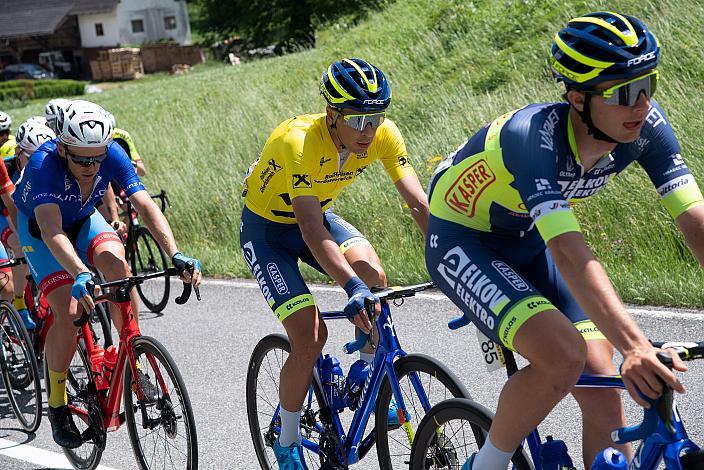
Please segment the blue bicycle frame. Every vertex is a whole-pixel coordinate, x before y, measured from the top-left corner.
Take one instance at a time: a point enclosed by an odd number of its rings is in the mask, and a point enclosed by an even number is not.
[[[615,443],[620,444],[641,440],[633,460],[629,464],[629,469],[656,469],[663,458],[668,469],[674,470],[681,469],[679,458],[682,451],[698,451],[700,447],[690,440],[674,403],[671,411],[672,417],[672,422],[669,426],[660,416],[659,407],[664,397],[651,401],[651,407],[644,410],[644,418],[640,425],[615,430],[611,435]],[[586,374],[582,374],[575,387],[584,388],[612,388],[625,389],[621,376],[610,376]],[[540,458],[541,440],[537,428],[526,439],[534,465],[536,470],[542,470]]]
[[[323,392],[324,403],[318,403],[322,413],[328,413],[334,434],[336,434],[346,455],[338,457],[349,465],[359,462],[374,445],[376,437],[373,430],[365,439],[363,435],[370,416],[374,410],[377,396],[385,376],[388,378],[395,403],[398,409],[399,424],[405,428],[407,434],[413,432],[406,420],[408,415],[394,367],[394,359],[408,355],[401,347],[397,337],[388,303],[382,299],[380,315],[374,320],[380,333],[374,359],[364,387],[361,403],[355,412],[348,432],[346,434],[337,411],[329,401],[325,388],[330,386],[321,383],[323,354],[318,358],[314,371],[314,380]],[[425,411],[430,410],[431,405],[419,378],[416,373],[411,373],[409,377],[418,398]],[[347,320],[346,313],[339,311],[321,312],[322,318],[326,320]],[[356,341],[346,345],[346,352],[350,353],[360,348],[366,341],[366,337],[362,336]],[[317,454],[320,450],[318,444],[303,437],[302,442],[303,447]],[[272,418],[272,426],[275,432],[280,432],[280,428],[275,423],[278,417],[280,404],[278,405]],[[314,396],[312,386],[308,393],[308,407],[312,404]],[[432,284],[417,286],[420,291],[433,285]],[[316,424],[318,430],[321,434],[324,430],[320,424]]]

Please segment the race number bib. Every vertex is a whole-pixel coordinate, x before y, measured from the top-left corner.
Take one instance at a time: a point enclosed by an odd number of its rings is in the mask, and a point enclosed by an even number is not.
[[[506,366],[505,358],[500,347],[499,347],[491,340],[487,337],[477,328],[476,331],[480,347],[482,356],[488,371],[491,372],[498,370]]]

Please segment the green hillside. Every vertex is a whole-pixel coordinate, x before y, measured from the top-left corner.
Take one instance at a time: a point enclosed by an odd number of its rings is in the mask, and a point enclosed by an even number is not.
[[[316,90],[321,71],[332,61],[347,56],[360,56],[380,66],[389,75],[395,97],[389,112],[405,136],[412,161],[425,185],[439,157],[450,153],[483,124],[498,115],[528,103],[561,100],[562,86],[552,83],[545,63],[554,34],[569,17],[599,9],[614,9],[640,17],[655,31],[663,45],[662,80],[657,94],[680,138],[684,155],[700,183],[704,185],[703,143],[696,138],[704,134],[701,116],[704,72],[704,3],[693,0],[652,0],[605,2],[534,0],[399,0],[357,25],[336,24],[319,33],[317,49],[233,67],[209,66],[182,77],[155,76],[89,97],[117,115],[118,125],[131,131],[151,173],[146,180],[151,189],[168,188],[174,207],[169,217],[185,252],[201,257],[208,276],[249,276],[238,246],[242,177],[276,123],[296,114],[322,111],[325,103]],[[630,302],[704,306],[704,276],[685,247],[642,170],[634,166],[599,195],[578,208],[585,233],[624,298]],[[392,283],[426,280],[421,236],[380,166],[362,176],[335,205],[335,210],[365,233],[377,248]],[[23,108],[7,110],[16,121],[41,112],[43,103],[35,102]]]

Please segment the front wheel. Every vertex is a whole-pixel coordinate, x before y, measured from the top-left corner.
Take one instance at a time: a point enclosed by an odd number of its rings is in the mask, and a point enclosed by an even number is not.
[[[450,469],[459,469],[473,453],[477,452],[484,443],[493,419],[493,413],[481,405],[469,399],[449,399],[434,406],[425,416],[420,423],[415,436],[410,463],[410,470]],[[517,470],[532,470],[533,466],[523,449],[517,449],[512,458],[513,468]]]
[[[381,470],[407,468],[410,460],[413,435],[421,420],[433,405],[452,397],[470,398],[469,393],[458,378],[442,363],[431,357],[420,354],[410,354],[399,359],[393,364],[402,396],[408,413],[406,424],[392,427],[388,425],[388,410],[393,396],[388,374],[384,379],[381,385],[377,402],[375,423],[377,454]]]
[[[153,338],[142,336],[135,339],[132,345],[134,349],[135,367],[137,377],[133,377],[133,368],[126,364],[124,372],[124,386],[123,393],[126,422],[131,443],[139,468],[145,470],[154,468],[196,470],[198,466],[198,449],[196,428],[191,405],[184,381],[175,363],[163,345]],[[137,395],[141,388],[142,399]]]
[[[40,425],[42,413],[42,402],[41,387],[37,362],[31,339],[19,315],[13,306],[3,300],[0,304],[0,368],[10,404],[23,429],[28,432],[35,432]]]
[[[165,254],[146,227],[139,227],[134,233],[135,239],[130,249],[134,251],[129,254],[131,267],[133,275],[142,275],[155,273],[169,269],[169,263]],[[138,294],[148,309],[155,313],[161,312],[165,307],[168,301],[170,289],[170,280],[168,276],[146,281],[136,286]]]

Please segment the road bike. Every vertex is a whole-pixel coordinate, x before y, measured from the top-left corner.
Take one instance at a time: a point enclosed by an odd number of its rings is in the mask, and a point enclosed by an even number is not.
[[[131,307],[130,292],[132,288],[152,279],[168,276],[179,276],[178,269],[170,268],[164,271],[96,284],[105,293],[94,298],[96,302],[111,302],[119,306],[123,320],[118,347],[113,346],[105,350],[97,343],[89,326],[89,316],[84,312],[79,320],[74,322],[79,328],[77,350],[68,369],[67,384],[68,404],[84,443],[76,449],[62,449],[75,469],[90,470],[97,468],[106,445],[108,432],[115,431],[125,422],[139,469],[167,468],[196,470],[198,466],[198,448],[195,422],[186,386],[174,361],[164,346],[155,339],[141,334]],[[184,291],[175,300],[177,304],[185,304],[191,293],[191,285],[184,283]],[[196,296],[200,301],[200,293],[195,289]],[[112,352],[112,364],[107,360]],[[124,400],[124,412],[119,410]],[[47,380],[47,394],[51,390]]]
[[[611,460],[612,468],[623,468],[647,470],[657,470],[663,462],[668,470],[704,470],[704,455],[697,444],[690,440],[675,403],[672,389],[665,386],[665,391],[659,399],[649,400],[651,407],[644,410],[643,420],[639,425],[615,430],[611,436],[616,444],[639,442],[632,461],[627,463],[624,456],[609,448],[601,454]],[[450,399],[435,406],[426,414],[417,431],[413,447],[410,470],[446,469],[460,469],[470,455],[478,450],[484,443],[493,419],[493,413],[483,406],[471,400],[463,399]],[[541,457],[546,446],[560,449],[563,460],[571,461],[564,443],[549,436],[544,443],[536,428],[512,456],[513,469],[523,470],[544,468]],[[625,389],[622,377],[582,374],[575,387],[592,387]],[[652,343],[657,347],[674,349],[684,361],[704,358],[704,342],[696,343]],[[507,372],[509,376],[518,371],[513,353],[505,348],[500,348],[506,360]],[[661,351],[658,356],[662,363],[672,368],[672,358]],[[574,468],[568,464],[564,468]],[[603,468],[596,465],[591,468]]]
[[[309,468],[334,469],[345,469],[363,459],[375,444],[380,467],[384,469],[407,468],[415,429],[423,416],[434,404],[449,397],[470,397],[468,392],[456,376],[439,361],[423,354],[407,354],[401,347],[393,322],[389,301],[399,305],[406,298],[433,287],[432,282],[418,285],[382,289],[375,292],[381,303],[381,314],[374,319],[374,298],[366,299],[367,314],[379,333],[374,359],[361,386],[345,381],[341,369],[337,365],[337,373],[331,375],[330,365],[340,361],[328,354],[320,355],[315,365],[312,383],[303,405],[301,424],[302,445]],[[271,334],[259,341],[251,356],[246,383],[246,402],[250,432],[260,466],[264,469],[279,469],[272,448],[280,432],[278,382],[281,369],[291,349],[289,340],[285,335]],[[362,348],[368,340],[373,346],[373,328],[371,336],[361,335],[356,341],[346,344],[344,350],[349,354]],[[342,311],[321,312],[321,317],[326,320],[348,319]],[[349,428],[345,430],[340,416],[347,410],[354,411]],[[389,410],[392,399],[396,408],[397,424],[389,424]],[[367,424],[374,413],[374,427],[366,434]]]

